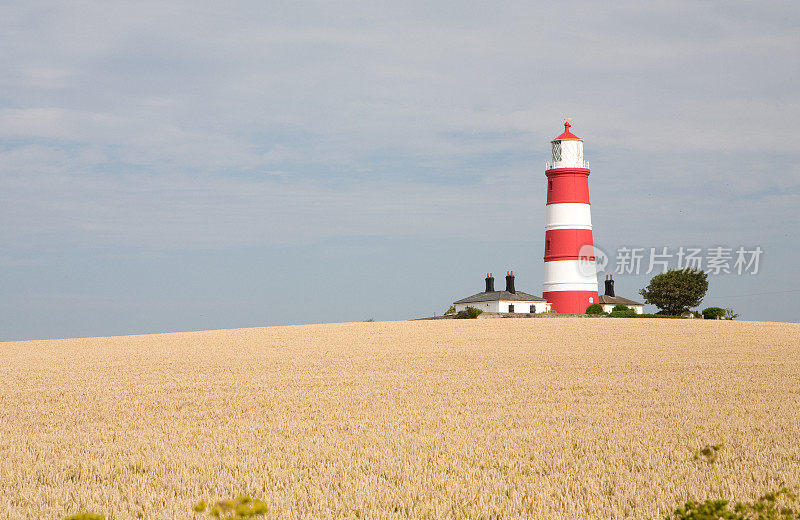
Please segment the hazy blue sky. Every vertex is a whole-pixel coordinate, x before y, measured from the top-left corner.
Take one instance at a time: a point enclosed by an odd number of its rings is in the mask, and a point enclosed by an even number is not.
[[[400,319],[442,313],[452,301],[482,290],[484,272],[517,271],[517,289],[541,294],[545,185],[544,164],[564,116],[574,117],[573,131],[586,140],[596,244],[613,255],[617,247],[762,247],[758,276],[714,275],[704,305],[734,306],[743,319],[796,321],[800,286],[800,30],[798,2],[456,2],[191,2],[5,2],[0,13],[0,339],[88,336],[313,322]],[[617,276],[617,294],[634,298],[651,275]]]

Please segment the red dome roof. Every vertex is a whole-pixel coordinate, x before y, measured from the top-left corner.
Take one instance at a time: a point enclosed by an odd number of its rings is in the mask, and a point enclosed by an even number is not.
[[[564,124],[565,129],[563,133],[553,140],[568,140],[570,139],[575,140],[581,140],[580,138],[570,132],[571,125],[568,120]]]

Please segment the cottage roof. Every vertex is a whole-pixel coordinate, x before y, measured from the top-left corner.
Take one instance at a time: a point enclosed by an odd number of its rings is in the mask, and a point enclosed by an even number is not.
[[[643,303],[634,301],[623,297],[617,296],[599,295],[598,299],[598,303],[603,304],[619,305],[620,304],[628,306],[643,306]]]
[[[494,291],[492,292],[481,292],[454,302],[454,304],[460,304],[493,301],[519,301],[542,302],[547,301],[543,298],[519,291],[513,293],[506,291]]]

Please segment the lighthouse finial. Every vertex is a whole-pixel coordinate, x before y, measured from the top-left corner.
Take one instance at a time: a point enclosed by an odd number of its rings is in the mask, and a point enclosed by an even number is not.
[[[571,123],[572,119],[568,117],[565,119],[564,127],[565,125],[565,131],[569,131],[570,126],[571,128]]]

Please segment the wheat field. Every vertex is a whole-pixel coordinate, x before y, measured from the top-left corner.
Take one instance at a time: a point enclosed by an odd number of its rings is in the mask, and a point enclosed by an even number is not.
[[[264,499],[273,518],[500,518],[573,519],[662,518],[682,500],[715,497],[716,482],[708,469],[692,459],[694,451],[708,443],[724,443],[719,467],[726,495],[746,500],[783,484],[800,484],[800,324],[638,319],[499,319],[362,323],[277,327],[121,337],[0,343],[0,519],[57,518],[89,510],[119,519],[191,519],[193,503],[245,494]]]

